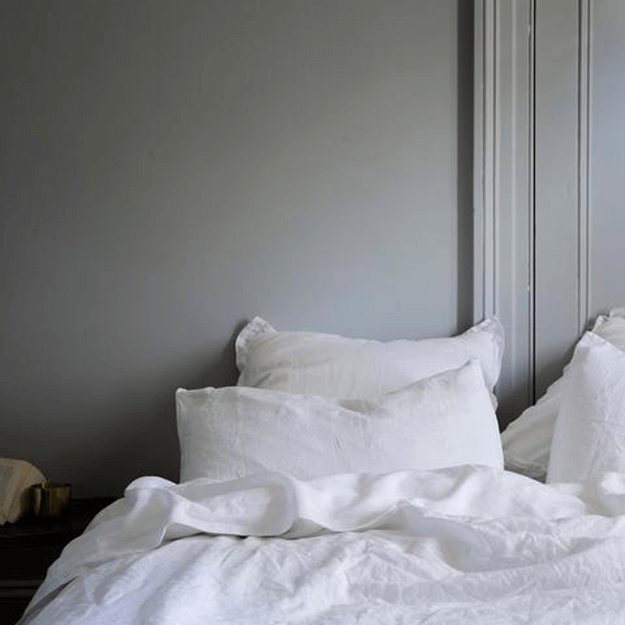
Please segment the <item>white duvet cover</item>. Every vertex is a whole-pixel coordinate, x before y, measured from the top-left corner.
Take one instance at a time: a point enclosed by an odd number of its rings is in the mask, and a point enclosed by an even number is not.
[[[593,486],[545,485],[516,474],[472,465],[428,472],[399,472],[382,475],[344,474],[303,482],[272,472],[231,482],[215,483],[201,479],[179,485],[152,476],[134,481],[120,500],[99,514],[85,533],[67,546],[60,559],[53,565],[22,621],[29,625],[194,624],[221,625],[437,623],[625,623],[625,474],[606,474]]]

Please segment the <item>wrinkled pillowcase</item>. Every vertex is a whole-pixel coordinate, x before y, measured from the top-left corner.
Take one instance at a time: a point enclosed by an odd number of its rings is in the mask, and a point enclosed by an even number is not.
[[[381,394],[399,389],[418,380],[462,365],[471,359],[477,359],[481,364],[488,389],[492,393],[500,373],[504,344],[503,328],[497,318],[491,317],[457,337],[417,340],[398,340],[386,342],[347,338],[336,335],[307,332],[279,332],[261,318],[256,317],[241,331],[236,340],[236,360],[240,375],[237,385],[297,393],[346,398],[376,397]]]
[[[577,482],[596,481],[604,472],[625,472],[625,353],[609,342],[588,331],[577,346],[567,374],[560,408],[554,430],[547,476],[547,482]]]
[[[557,415],[561,405],[562,393],[568,374],[568,365],[563,372],[563,376],[554,382],[534,405],[529,407],[516,419],[509,424],[502,434],[502,440],[506,468],[542,480],[546,476],[553,433]],[[625,308],[613,309],[608,317],[599,315],[591,331],[610,342],[620,349],[625,351]]]
[[[179,389],[176,394],[177,418],[181,455],[181,481],[204,477],[220,480],[230,480],[265,471],[280,471],[305,479],[343,472],[385,472],[414,469],[432,469],[465,464],[477,464],[503,468],[503,457],[497,421],[478,361],[474,360],[461,367],[417,382],[401,390],[370,399],[338,399],[245,387],[209,388],[194,390]]]

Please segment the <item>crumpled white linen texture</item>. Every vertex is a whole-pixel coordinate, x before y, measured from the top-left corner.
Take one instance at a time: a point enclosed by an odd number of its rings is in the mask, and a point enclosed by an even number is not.
[[[190,390],[178,389],[176,396],[177,425],[181,452],[180,481],[206,477],[221,481],[236,479],[265,471],[279,471],[304,479],[339,473],[354,472],[378,473],[410,469],[426,470],[473,463],[503,469],[503,457],[498,425],[478,360],[472,360],[463,366],[416,382],[402,389],[373,398],[349,400],[244,387],[209,388]]]
[[[546,485],[516,474],[483,467],[465,466],[426,472],[408,471],[385,474],[342,474],[304,482],[282,474],[268,473],[230,482],[201,479],[178,485],[159,478],[142,478],[129,485],[124,497],[99,514],[82,536],[70,543],[50,570],[23,620],[23,625],[136,623],[193,625],[201,623],[240,625],[290,623],[312,624],[447,623],[625,623],[625,474],[606,474],[593,485]]]
[[[562,401],[562,396],[568,376],[570,364],[564,368],[562,376],[549,386],[544,395],[533,405],[524,410],[522,414],[508,425],[501,436],[506,468],[544,481],[547,473],[554,429]],[[621,350],[625,351],[625,307],[612,309],[609,316],[599,315],[592,328],[593,333],[611,343]]]
[[[577,345],[569,370],[554,431],[547,477],[547,482],[575,482],[594,481],[595,476],[608,472],[625,472],[625,352],[591,332],[587,332]]]
[[[337,335],[311,332],[290,332],[278,331],[260,317],[256,317],[241,330],[235,342],[236,360],[240,374],[238,385],[297,393],[346,398],[358,398],[373,397],[402,388],[416,381],[462,365],[473,358],[479,360],[488,389],[492,393],[500,374],[504,347],[504,329],[497,317],[490,317],[455,337],[412,340],[406,339],[384,341],[350,338]]]

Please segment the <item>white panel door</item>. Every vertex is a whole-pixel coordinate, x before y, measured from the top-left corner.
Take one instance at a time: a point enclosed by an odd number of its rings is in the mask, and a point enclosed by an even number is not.
[[[536,17],[535,128],[535,271],[535,354],[536,394],[540,395],[547,385],[559,375],[577,338],[596,314],[625,303],[625,207],[623,188],[625,176],[625,2],[621,0],[551,0],[537,3]]]
[[[588,241],[589,245],[588,270],[588,311],[591,316],[617,305],[625,305],[625,61],[625,0],[596,0],[590,4],[589,26],[589,95],[588,196],[589,224]]]
[[[475,164],[474,191],[475,220],[474,305],[476,319],[494,313],[500,316],[507,334],[506,356],[498,390],[502,426],[515,417],[559,376],[581,334],[598,314],[625,303],[625,72],[625,0],[475,0]]]

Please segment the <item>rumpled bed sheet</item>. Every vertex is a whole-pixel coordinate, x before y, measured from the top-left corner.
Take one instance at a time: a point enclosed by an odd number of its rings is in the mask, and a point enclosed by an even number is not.
[[[122,498],[101,512],[53,565],[21,621],[24,625],[199,624],[215,625],[437,623],[625,623],[625,474],[604,474],[595,484],[546,485],[513,473],[475,466],[465,466],[434,471],[335,475],[305,482],[273,472],[221,484],[201,479],[178,485],[157,477],[143,477],[130,484]]]

